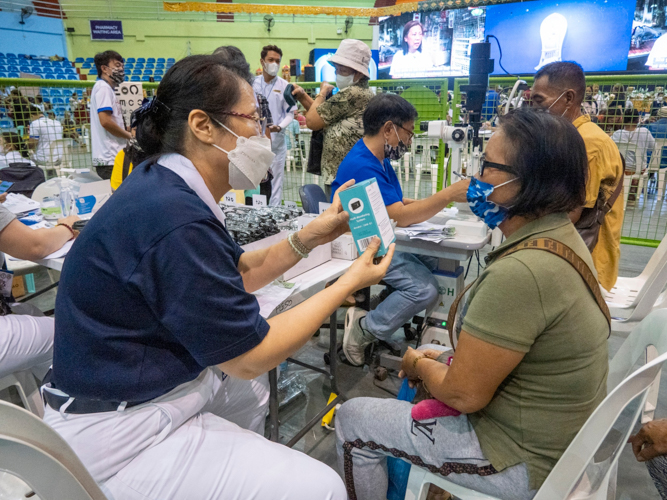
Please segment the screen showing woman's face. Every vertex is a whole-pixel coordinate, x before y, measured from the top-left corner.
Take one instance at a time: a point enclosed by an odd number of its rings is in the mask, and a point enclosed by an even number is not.
[[[409,52],[414,52],[418,49],[422,42],[423,35],[422,28],[416,25],[411,28],[408,33],[404,38],[407,44],[408,44]]]

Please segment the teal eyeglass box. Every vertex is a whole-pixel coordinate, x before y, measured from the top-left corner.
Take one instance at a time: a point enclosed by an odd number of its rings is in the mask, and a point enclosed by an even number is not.
[[[350,187],[339,194],[343,209],[349,214],[349,225],[355,243],[360,254],[364,252],[371,242],[374,236],[379,236],[381,244],[376,256],[380,257],[386,254],[390,244],[395,241],[395,236],[376,178],[373,177]]]

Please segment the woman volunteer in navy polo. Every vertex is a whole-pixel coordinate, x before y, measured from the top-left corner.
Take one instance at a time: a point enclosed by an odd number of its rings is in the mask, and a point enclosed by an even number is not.
[[[155,99],[138,113],[137,142],[151,159],[139,165],[86,227],[66,258],[57,299],[53,372],[42,390],[47,402],[45,420],[66,439],[110,499],[345,499],[344,484],[331,468],[301,453],[264,439],[259,433],[263,430],[268,397],[266,373],[303,346],[320,325],[352,292],[381,280],[393,252],[378,265],[372,264],[377,242],[331,287],[283,314],[264,321],[252,292],[273,281],[316,246],[330,241],[347,229],[346,217],[337,198],[331,208],[289,239],[267,249],[244,253],[225,230],[224,217],[217,203],[230,188],[249,189],[260,183],[273,159],[268,140],[261,137],[254,93],[247,83],[223,67],[215,56],[189,56],[174,65],[160,84]]]

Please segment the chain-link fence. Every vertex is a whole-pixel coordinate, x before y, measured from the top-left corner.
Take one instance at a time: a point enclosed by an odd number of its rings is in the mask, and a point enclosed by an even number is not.
[[[617,76],[591,76],[587,78],[587,89],[583,109],[617,144],[626,161],[626,169],[624,197],[625,209],[623,236],[625,242],[655,246],[667,233],[667,211],[664,204],[667,175],[667,107],[663,108],[664,89],[667,85],[667,75],[621,75]],[[0,79],[0,131],[3,137],[4,153],[0,157],[0,163],[21,159],[44,168],[48,175],[56,175],[60,167],[91,168],[90,97],[93,81],[41,79]],[[451,180],[445,160],[445,147],[441,141],[429,138],[418,130],[418,121],[409,154],[393,164],[406,197],[418,199],[430,196]],[[414,105],[419,113],[419,121],[448,119],[448,112],[451,106],[451,123],[459,122],[461,107],[465,105],[465,95],[460,89],[468,79],[456,79],[448,98],[447,80],[426,79],[421,80],[370,81],[374,93],[394,93],[402,96]],[[293,131],[287,131],[290,138],[287,156],[283,200],[300,202],[298,191],[300,186],[311,183],[323,185],[323,177],[307,174],[306,169],[312,132],[305,127],[300,127],[298,135]],[[504,111],[517,78],[503,77],[490,79],[490,92],[483,110],[483,118],[492,128],[498,113]],[[510,107],[528,105],[528,93],[520,97],[515,96]],[[150,96],[157,87],[157,83],[141,82],[144,94]],[[315,83],[302,83],[305,90],[314,97],[320,86]],[[533,79],[526,78],[529,87]],[[36,110],[45,115],[40,118]]]
[[[656,246],[667,233],[667,211],[663,205],[667,168],[667,108],[661,110],[667,103],[663,102],[664,89],[667,84],[667,75],[619,75],[615,76],[587,76],[586,81],[586,93],[582,107],[582,112],[589,115],[616,143],[626,162],[624,197],[625,214],[622,233],[623,242],[651,246]],[[512,89],[517,79],[513,77],[490,78],[490,88],[483,114],[489,128],[493,127],[498,113],[503,113],[510,98]],[[459,89],[467,83],[467,79],[456,79],[454,83],[453,112],[453,123],[459,120],[460,106],[465,104],[465,96]],[[529,105],[529,92],[520,97],[514,96],[510,103],[510,107]],[[524,78],[527,84],[532,85],[532,78]]]

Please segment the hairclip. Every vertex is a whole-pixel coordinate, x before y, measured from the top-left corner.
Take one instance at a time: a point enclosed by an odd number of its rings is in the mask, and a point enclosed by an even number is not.
[[[145,98],[139,108],[132,112],[130,123],[131,128],[136,127],[148,114],[164,112],[170,113],[172,109],[154,97],[153,99],[149,99]]]

